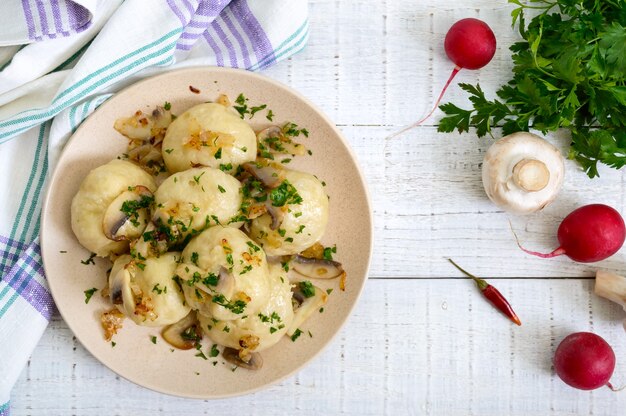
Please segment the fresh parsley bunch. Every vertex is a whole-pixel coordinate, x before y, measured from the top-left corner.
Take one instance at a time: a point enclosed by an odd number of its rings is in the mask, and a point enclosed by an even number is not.
[[[565,127],[571,131],[571,145],[569,157],[578,161],[591,178],[598,176],[597,163],[603,163],[617,169],[626,164],[626,0],[530,0],[526,3],[516,0],[508,0],[519,7],[512,11],[513,25],[517,23],[523,41],[516,42],[510,48],[514,65],[512,79],[497,90],[498,99],[488,100],[479,85],[459,84],[461,88],[469,93],[474,108],[466,111],[451,103],[444,104],[439,107],[447,115],[441,120],[438,130],[442,132],[468,131],[470,126],[476,128],[479,137],[490,134],[492,127],[501,126],[504,134],[535,129],[545,133]],[[525,15],[527,11],[540,12],[526,25]]]

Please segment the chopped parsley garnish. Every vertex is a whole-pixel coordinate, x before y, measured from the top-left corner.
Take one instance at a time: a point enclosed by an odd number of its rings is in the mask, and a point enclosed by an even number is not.
[[[326,290],[327,294],[331,295],[330,294],[334,291],[332,290],[334,289],[330,288]]]
[[[332,246],[334,247],[328,247],[324,248],[323,253],[323,258],[326,260],[333,260],[333,253],[336,253],[337,251],[336,246]]]
[[[212,273],[209,273],[206,277],[202,279],[202,283],[207,286],[217,286],[217,285],[219,281],[219,276]]]
[[[230,328],[226,325],[225,327],[224,325],[223,332],[229,333],[230,332]]]
[[[251,253],[260,251],[260,248],[252,242],[251,241],[247,241],[246,243],[250,248],[251,249],[250,252]]]
[[[170,103],[166,101],[164,104],[163,108],[167,111],[171,110],[171,103]]]
[[[300,135],[301,134],[305,136],[306,137],[308,137],[309,133],[307,129],[303,128],[299,129],[297,124],[291,122],[287,122],[282,128],[283,133],[287,136],[296,137]]]
[[[293,238],[291,237],[287,237],[286,239],[285,237],[285,241],[290,243],[293,242]]]
[[[85,297],[85,304],[88,304],[90,300],[93,295],[98,289],[94,287],[94,288],[89,289],[84,291]]]
[[[303,281],[299,282],[299,287],[305,297],[308,298],[315,296],[315,288],[310,281],[306,280],[308,281]]]
[[[291,338],[292,342],[295,342],[302,333],[302,332],[298,327],[292,335]]]
[[[302,212],[296,212],[295,214],[294,212],[294,217],[297,218],[301,216],[302,216]]]
[[[322,306],[319,310],[319,313],[323,313],[324,312],[324,308]]]
[[[303,225],[300,225],[298,229],[295,233],[298,234],[302,233],[303,229],[307,226]]]
[[[219,169],[223,171],[228,171],[232,170],[233,167],[231,163],[227,163],[229,164],[221,164],[219,165]]]
[[[161,294],[164,292],[167,292],[167,287],[161,288],[159,283],[156,283],[152,289],[153,292],[155,292],[160,295]]]
[[[213,344],[210,351],[209,352],[209,356],[213,358],[213,357],[217,357],[219,355],[219,351],[217,345],[215,344]]]
[[[288,272],[289,270],[289,261],[284,261],[286,262],[281,262],[281,265],[285,272]]]
[[[91,264],[95,265],[95,261],[92,259],[94,259],[96,255],[95,253],[91,253],[88,259],[84,260],[81,260],[81,263],[85,265],[87,265]]]
[[[114,341],[113,342],[112,340],[111,345],[113,349],[116,345],[116,342]]]
[[[171,149],[165,149],[165,152],[169,154],[170,154],[172,153],[174,149],[170,148]]]
[[[214,158],[219,160],[220,158],[221,160],[222,154],[222,149],[221,147],[215,152],[214,157]]]
[[[154,201],[154,197],[146,195],[141,195],[140,200],[130,200],[124,201],[120,210],[122,212],[129,218],[132,224],[137,228],[140,224],[138,221],[139,212],[138,214],[139,209],[146,208],[150,206]]]
[[[308,334],[310,337],[311,339],[313,336],[310,330],[309,329]]]
[[[200,351],[194,356],[201,358],[205,360],[209,360],[208,359],[205,354],[201,351]]]
[[[300,204],[303,200],[299,194],[294,186],[290,184],[288,180],[284,180],[278,187],[270,191],[269,196],[273,206],[277,207],[281,207],[287,204]]]
[[[249,265],[245,266],[239,274],[242,275],[252,270],[252,265]]]
[[[280,163],[285,164],[290,163],[292,159],[290,158],[285,158],[287,159],[282,159],[280,162]]]
[[[206,172],[207,171],[203,171],[200,175],[196,176],[193,176],[194,182],[195,180],[196,184],[199,184],[200,183],[200,179]]]
[[[274,114],[272,110],[270,108],[267,113],[266,117],[269,121],[273,121]]]
[[[239,113],[241,118],[243,119],[245,115],[249,113],[251,111],[249,111],[246,103],[248,100],[241,92],[236,99],[234,103],[239,104],[232,107]]]
[[[284,237],[286,233],[286,230],[284,229],[278,228],[277,232],[278,232],[281,237]]]
[[[190,327],[184,330],[181,334],[181,338],[188,341],[193,341],[197,342],[201,340],[202,337],[198,335],[196,328],[196,326],[190,326]]]
[[[264,104],[259,106],[254,106],[250,108],[250,118],[251,118],[258,112],[268,107],[266,106],[268,105]]]
[[[225,193],[226,191],[222,186],[218,184],[218,186],[217,187],[220,192],[221,193]]]
[[[212,302],[222,306],[227,309],[236,314],[242,314],[244,311],[247,305],[243,300],[228,301],[224,295],[220,293],[213,296],[212,298]]]
[[[191,257],[191,261],[195,266],[199,266],[198,265],[199,254],[196,252],[192,252]]]
[[[151,336],[151,341],[154,345],[155,344],[157,343],[157,337],[155,336]]]

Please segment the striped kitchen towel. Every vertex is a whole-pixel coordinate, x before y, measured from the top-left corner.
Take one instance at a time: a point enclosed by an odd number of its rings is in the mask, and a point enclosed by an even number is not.
[[[70,135],[87,116],[119,89],[147,76],[173,69],[196,65],[214,65],[260,70],[301,50],[308,39],[307,0],[114,0],[1,0],[0,5],[0,199],[2,203],[0,211],[0,416],[8,415],[10,391],[55,310],[44,276],[38,240],[41,204],[46,187],[46,179]]]

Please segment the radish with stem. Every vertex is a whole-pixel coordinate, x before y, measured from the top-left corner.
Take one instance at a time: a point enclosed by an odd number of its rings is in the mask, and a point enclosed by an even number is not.
[[[388,137],[391,138],[401,134],[419,125],[429,118],[434,112],[438,106],[445,92],[452,81],[461,69],[467,69],[474,70],[482,68],[490,62],[494,55],[496,48],[496,39],[494,34],[490,27],[484,22],[478,19],[472,18],[466,18],[458,21],[450,28],[446,35],[444,43],[444,47],[446,54],[451,61],[456,65],[441,92],[433,108],[424,118],[400,131]]]

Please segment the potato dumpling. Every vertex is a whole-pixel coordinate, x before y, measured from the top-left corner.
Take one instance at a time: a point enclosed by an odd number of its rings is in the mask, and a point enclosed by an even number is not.
[[[276,344],[286,332],[291,324],[293,318],[292,295],[286,272],[277,264],[270,264],[269,271],[271,292],[268,300],[265,304],[257,313],[248,315],[234,320],[220,320],[211,315],[197,314],[202,328],[213,342],[230,348],[241,349],[242,343],[249,344],[251,352],[259,352]]]
[[[116,159],[91,171],[85,178],[81,184],[79,190],[72,200],[71,209],[71,221],[72,229],[79,242],[87,249],[101,257],[105,257],[111,254],[121,254],[128,251],[128,240],[115,241],[105,235],[105,214],[112,203],[123,193],[129,192],[129,188],[141,187],[152,193],[157,188],[153,177],[136,165],[130,162]],[[141,224],[134,220],[138,226],[145,226],[142,220]]]
[[[151,257],[144,260],[133,259],[130,255],[123,255],[116,260],[109,276],[109,284],[111,300],[117,307],[123,313],[137,324],[143,326],[159,326],[173,324],[186,316],[191,309],[186,303],[179,285],[172,279],[181,253],[169,252],[157,257]]]
[[[217,226],[208,229],[192,239],[182,252],[183,258],[175,272],[182,280],[182,286],[188,303],[192,308],[219,319],[231,320],[244,315],[253,315],[265,305],[270,295],[270,288],[267,263],[264,251],[239,229]]]
[[[328,198],[320,181],[313,175],[299,171],[287,170],[285,174],[285,181],[276,189],[271,192],[281,191],[280,195],[290,195],[287,203],[276,208],[276,202],[272,201],[273,209],[279,210],[280,218],[279,224],[276,229],[272,229],[272,216],[269,212],[251,221],[250,236],[261,244],[267,255],[273,256],[297,254],[320,240],[325,231],[328,220],[329,207]]]
[[[155,211],[153,217],[159,223],[157,228],[169,230],[171,242],[179,241],[188,235],[197,233],[209,226],[220,224],[237,227],[241,226],[241,222],[236,221],[242,200],[240,191],[241,183],[233,177],[217,169],[209,168],[195,168],[173,174],[162,183],[155,193]]]
[[[221,104],[211,103],[205,103],[193,107],[177,117],[168,127],[162,146],[164,161],[169,172],[175,172],[183,171],[192,167],[203,166],[219,168],[220,164],[230,164],[236,166],[246,162],[255,160],[257,151],[256,144],[256,135],[249,125],[236,113]]]

